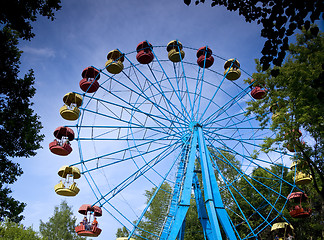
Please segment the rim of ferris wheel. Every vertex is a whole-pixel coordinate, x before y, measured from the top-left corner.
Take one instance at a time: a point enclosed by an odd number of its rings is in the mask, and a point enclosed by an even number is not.
[[[148,64],[152,62],[154,58],[154,54],[152,52],[153,47],[152,44],[147,41],[143,41],[139,43],[136,48],[137,53],[136,58],[139,63],[144,64]]]

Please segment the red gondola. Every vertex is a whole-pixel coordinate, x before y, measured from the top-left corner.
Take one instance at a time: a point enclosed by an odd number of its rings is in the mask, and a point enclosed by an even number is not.
[[[102,212],[101,208],[97,206],[93,206],[89,204],[84,204],[79,208],[78,212],[81,214],[85,215],[85,218],[87,218],[83,221],[77,226],[75,228],[76,233],[80,236],[95,237],[99,236],[102,230],[98,227],[97,223],[95,224],[89,224],[87,216],[89,212],[89,222],[92,214],[94,217],[98,217],[102,216]]]
[[[63,126],[56,128],[54,132],[55,140],[49,144],[49,148],[51,152],[57,155],[64,156],[65,156],[71,153],[72,151],[71,145],[70,145],[69,141],[72,141],[74,138],[74,134],[73,130],[67,127],[61,127]]]
[[[205,46],[200,48],[199,48],[196,55],[198,59],[197,58],[197,63],[201,68],[206,67],[204,68],[208,68],[212,66],[214,62],[214,59],[212,55],[212,50],[209,48]]]
[[[258,85],[254,84],[254,86],[252,85],[250,86],[252,90],[251,91],[251,96],[255,99],[260,100],[258,99],[263,99],[266,95],[267,94],[267,90],[266,89],[261,87]],[[251,81],[251,85],[254,81],[254,80],[253,78]]]
[[[302,144],[306,144],[298,139],[302,136],[302,132],[299,130],[292,129],[291,134],[294,136],[292,137],[296,140],[288,140],[285,145],[286,145],[286,148],[291,152],[295,152],[296,144],[298,142]],[[287,132],[286,134],[285,132],[285,136],[288,137],[289,137]]]
[[[296,218],[304,218],[309,217],[311,213],[311,209],[307,207],[304,206],[307,204],[308,204],[308,197],[305,193],[301,192],[292,192],[288,197],[290,208],[289,214],[290,212],[291,217]]]
[[[79,82],[79,85],[81,89],[85,92],[92,93],[98,90],[99,86],[98,79],[99,81],[100,75],[100,74],[98,70],[92,67],[88,67],[83,70],[82,74],[81,74],[83,79]]]
[[[260,100],[258,99],[263,99],[266,95],[266,90],[265,90],[258,86],[254,87],[251,91],[251,96],[255,99]]]
[[[144,64],[148,64],[153,61],[154,57],[154,55],[152,52],[152,46],[149,42],[145,41],[138,43],[136,50],[137,52],[136,58],[139,63]]]

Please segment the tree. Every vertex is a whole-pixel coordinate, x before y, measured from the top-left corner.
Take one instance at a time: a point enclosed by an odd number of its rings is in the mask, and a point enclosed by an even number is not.
[[[190,206],[187,212],[186,219],[185,228],[185,232],[184,239],[187,240],[191,240],[204,239],[203,229],[198,218],[198,216],[196,202],[193,195],[192,196],[190,202]]]
[[[324,69],[324,34],[320,33],[315,37],[311,32],[304,29],[302,34],[296,35],[296,43],[289,46],[289,55],[282,67],[275,67],[264,72],[261,71],[260,63],[257,60],[257,72],[252,75],[255,84],[261,85],[267,88],[267,96],[261,100],[249,101],[248,114],[255,114],[262,127],[269,127],[276,133],[275,137],[266,139],[263,145],[264,151],[274,150],[279,149],[286,152],[288,148],[295,153],[291,160],[298,161],[298,171],[313,175],[312,186],[306,188],[307,194],[311,197],[312,201],[313,217],[305,222],[298,221],[294,219],[291,219],[301,239],[309,239],[309,232],[314,236],[323,230],[318,229],[323,227],[317,223],[323,223],[324,199],[324,167],[323,163],[324,149],[324,104],[324,79],[323,75]],[[312,230],[307,233],[303,232],[306,227]],[[250,78],[245,81],[250,83]]]
[[[11,221],[18,222],[23,219],[22,213],[26,205],[10,197],[11,191],[7,184],[13,184],[23,172],[18,163],[14,163],[12,158],[19,157],[30,157],[36,155],[36,150],[40,148],[40,143],[44,137],[40,132],[42,126],[37,115],[33,110],[31,100],[34,95],[36,90],[33,86],[35,80],[33,71],[31,69],[23,78],[19,77],[19,69],[21,52],[18,48],[19,38],[30,40],[34,35],[32,32],[31,22],[36,20],[38,14],[45,16],[53,20],[54,16],[53,11],[60,9],[59,0],[40,0],[24,1],[13,0],[11,1],[4,1],[0,10],[0,22],[1,26],[0,35],[0,137],[0,221],[4,221],[4,217],[8,217]]]
[[[60,206],[55,206],[54,211],[54,215],[50,218],[48,222],[45,223],[41,220],[40,222],[39,231],[41,235],[49,240],[76,240],[85,239],[85,238],[78,236],[75,231],[76,222],[77,220],[75,216],[73,216],[72,207],[68,206],[67,201],[62,201]]]
[[[257,84],[261,84],[267,88],[267,95],[264,99],[249,102],[248,114],[255,114],[262,127],[269,127],[276,133],[276,137],[266,139],[263,146],[267,150],[280,148],[283,150],[290,146],[292,151],[296,151],[295,158],[306,164],[299,164],[303,167],[302,171],[309,170],[313,178],[314,187],[323,201],[324,199],[324,166],[323,162],[324,150],[324,115],[324,107],[323,103],[324,99],[324,84],[323,80],[324,64],[324,40],[322,32],[316,38],[308,31],[303,30],[305,33],[297,35],[296,44],[291,44],[289,52],[290,54],[282,67],[268,70],[262,73],[259,63],[257,67],[258,72],[252,75],[253,79],[256,79]],[[272,117],[272,122],[268,121],[271,115],[270,106],[275,113]],[[305,136],[302,141],[300,138],[301,133]],[[271,76],[271,72],[276,72],[275,77]],[[286,144],[280,145],[281,141]],[[250,82],[249,78],[246,82]]]
[[[267,39],[261,52],[263,56],[260,60],[264,70],[269,68],[271,62],[279,67],[282,63],[289,47],[288,41],[289,43],[288,37],[294,34],[294,33],[297,28],[301,30],[303,26],[307,29],[310,29],[312,34],[316,36],[319,31],[318,27],[315,26],[310,28],[310,23],[313,23],[320,18],[321,13],[323,13],[324,5],[323,0],[296,1],[284,0],[279,1],[271,0],[252,0],[248,1],[244,0],[212,0],[211,6],[213,7],[217,5],[226,7],[230,11],[239,11],[239,14],[244,16],[246,22],[256,21],[258,24],[262,24],[261,36]],[[194,4],[204,3],[206,0],[196,0]],[[191,0],[184,0],[185,4],[190,5]]]
[[[11,239],[20,240],[42,240],[42,239],[38,234],[38,233],[34,231],[31,227],[26,228],[21,224],[16,223],[14,222],[10,222],[7,217],[3,222],[0,222],[0,238],[3,240],[13,240]]]
[[[140,222],[139,227],[151,233],[159,234],[163,226],[164,220],[167,215],[168,207],[167,207],[169,203],[171,195],[171,186],[166,182],[164,182],[154,198],[150,206],[148,211],[144,215],[144,219]],[[147,199],[146,204],[148,203],[154,194],[157,188],[155,187],[150,190],[146,190],[145,195]],[[140,236],[143,236],[149,239],[153,237],[144,231],[139,230]]]
[[[121,227],[123,228],[118,228],[117,231],[116,236],[117,238],[124,237],[128,237],[129,233],[127,229],[125,228],[127,227]]]
[[[37,21],[37,16],[41,15],[46,17],[53,21],[54,19],[54,11],[57,11],[61,9],[60,0],[32,0],[26,1],[13,0],[9,1],[2,2],[2,7],[0,11],[0,23],[5,25],[8,28],[15,30],[18,34],[18,38],[29,40],[35,36],[32,30],[31,22]]]

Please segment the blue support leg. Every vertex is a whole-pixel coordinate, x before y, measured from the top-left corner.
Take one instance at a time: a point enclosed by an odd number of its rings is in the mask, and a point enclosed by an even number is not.
[[[197,208],[198,218],[202,226],[205,239],[212,239],[212,231],[209,219],[207,214],[203,197],[199,183],[198,177],[197,174],[194,174],[193,185],[194,192],[196,204]]]
[[[233,240],[237,240],[233,227],[230,222],[229,217],[224,207],[219,190],[215,175],[214,170],[211,163],[210,154],[207,148],[205,141],[203,137],[203,132],[201,127],[198,127],[198,140],[200,156],[200,162],[202,170],[202,175],[204,188],[205,200],[206,207],[209,219],[210,220],[213,232],[213,239],[217,240],[221,240],[222,238],[220,230],[219,223],[221,224],[226,234],[228,239]]]

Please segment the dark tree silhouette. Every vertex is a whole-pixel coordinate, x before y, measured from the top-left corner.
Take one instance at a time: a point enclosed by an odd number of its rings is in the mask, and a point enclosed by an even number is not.
[[[311,27],[311,24],[320,19],[321,15],[323,16],[324,2],[320,0],[294,1],[288,0],[219,0],[212,0],[211,5],[213,7],[217,5],[226,7],[230,11],[239,11],[239,14],[245,17],[245,22],[257,21],[258,24],[262,24],[261,36],[267,39],[261,52],[263,56],[260,60],[263,70],[267,70],[272,62],[275,66],[281,66],[286,54],[286,52],[289,48],[288,37],[294,34],[297,28],[301,30],[303,26],[315,36],[318,34],[319,30],[318,26]],[[197,0],[194,4],[205,3],[205,0]],[[192,0],[184,0],[185,4],[190,5]]]
[[[36,90],[33,86],[35,80],[33,70],[31,70],[21,78],[19,76],[19,69],[21,52],[17,46],[20,38],[30,40],[33,36],[31,22],[36,21],[38,15],[46,16],[52,20],[54,19],[54,10],[60,9],[60,0],[31,0],[27,1],[12,0],[1,2],[0,15],[0,110],[0,212],[0,221],[3,221],[6,217],[15,222],[20,222],[23,218],[21,214],[24,209],[25,204],[18,201],[10,196],[12,191],[7,184],[13,184],[23,172],[18,163],[13,162],[13,158],[18,157],[30,157],[36,155],[36,150],[40,148],[40,143],[43,139],[43,135],[39,133],[42,126],[36,113],[31,108],[33,104],[31,100],[34,95]]]

